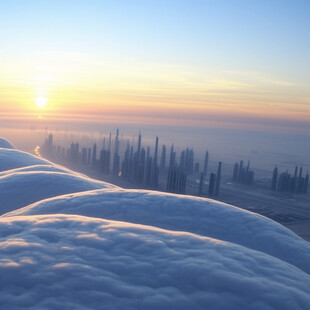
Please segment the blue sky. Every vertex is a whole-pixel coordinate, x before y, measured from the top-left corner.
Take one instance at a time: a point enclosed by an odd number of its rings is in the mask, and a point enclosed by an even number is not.
[[[118,49],[125,48],[130,57],[142,57],[147,60],[184,62],[205,64],[213,60],[217,63],[226,62],[253,66],[267,62],[270,68],[282,60],[286,66],[294,66],[294,59],[298,63],[301,57],[306,57],[310,50],[310,37],[307,32],[310,28],[310,1],[211,1],[91,1],[82,0],[51,1],[2,1],[0,5],[2,51],[37,50],[63,50],[111,54],[125,52]]]

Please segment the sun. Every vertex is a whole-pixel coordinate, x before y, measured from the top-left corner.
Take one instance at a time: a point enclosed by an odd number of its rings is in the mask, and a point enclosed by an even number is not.
[[[37,106],[37,107],[42,108],[44,108],[47,104],[47,99],[44,97],[37,97],[36,99],[35,97],[35,102]]]

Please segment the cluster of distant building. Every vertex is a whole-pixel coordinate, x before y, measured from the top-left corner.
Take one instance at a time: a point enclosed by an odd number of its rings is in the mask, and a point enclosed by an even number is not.
[[[173,145],[171,146],[168,164],[166,164],[167,154],[167,149],[166,145],[162,145],[161,155],[159,161],[159,140],[156,136],[154,151],[152,155],[150,145],[145,149],[142,145],[142,136],[139,132],[138,141],[136,148],[128,142],[124,153],[121,159],[120,150],[119,130],[117,129],[113,142],[111,132],[108,139],[104,138],[102,147],[100,150],[95,142],[92,148],[80,147],[78,142],[74,143],[72,142],[69,148],[53,145],[53,134],[49,134],[40,152],[48,157],[52,157],[56,156],[73,164],[80,164],[91,167],[105,174],[113,174],[129,182],[152,189],[158,189],[160,173],[162,176],[161,180],[166,179],[166,191],[176,193],[186,193],[187,175],[199,174],[199,163],[194,161],[194,150],[188,148],[182,151],[178,163],[175,150]],[[217,196],[219,194],[221,174],[221,162],[219,165],[217,174],[211,172],[208,190],[204,188],[204,181],[207,175],[208,167],[208,150],[205,155],[204,168],[200,180],[199,191],[199,195]],[[112,154],[112,144],[114,147],[113,157]]]
[[[244,167],[243,162],[243,160],[241,160],[239,164],[237,163],[235,163],[233,173],[233,177],[232,179],[233,181],[238,183],[250,185],[253,184],[254,178],[254,171],[250,170],[250,161],[248,161],[247,167]]]
[[[105,174],[112,174],[130,183],[150,189],[159,189],[174,193],[180,193],[185,194],[187,184],[188,176],[195,175],[200,175],[198,191],[198,196],[210,196],[219,196],[222,171],[222,162],[218,162],[217,173],[211,172],[208,179],[209,154],[206,150],[202,172],[200,174],[200,169],[199,162],[195,162],[193,149],[187,148],[181,152],[178,162],[173,144],[168,157],[166,145],[162,145],[160,160],[159,157],[159,138],[156,136],[154,150],[152,153],[150,146],[142,147],[142,136],[139,132],[137,146],[132,145],[127,141],[126,149],[123,147],[124,152],[122,156],[120,154],[120,149],[119,128],[117,130],[113,140],[110,132],[108,138],[104,138],[101,149],[95,142],[92,148],[80,147],[78,142],[74,143],[72,142],[69,148],[53,145],[53,134],[50,133],[41,149],[41,153],[45,156],[55,159],[55,156],[60,159],[65,160],[72,164],[87,166],[92,168]],[[298,170],[297,166],[293,177],[287,171],[279,174],[277,166],[273,172],[271,188],[275,191],[281,192],[302,193],[307,193],[309,182],[309,176],[308,171],[305,177],[302,176],[302,167]],[[236,162],[233,169],[232,181],[239,184],[251,185],[254,181],[254,171],[250,169],[250,160],[245,167],[243,159],[239,163]]]
[[[283,171],[280,175],[277,167],[275,167],[273,171],[272,182],[272,190],[280,192],[303,193],[307,193],[308,189],[309,181],[309,175],[308,170],[305,177],[303,177],[303,169],[301,166],[299,169],[299,173],[298,171],[298,167],[295,167],[295,169],[294,176],[291,176],[288,171],[284,172]]]

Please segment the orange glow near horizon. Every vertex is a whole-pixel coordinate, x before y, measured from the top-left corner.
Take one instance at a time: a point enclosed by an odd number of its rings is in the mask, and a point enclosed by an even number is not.
[[[249,82],[245,83],[240,77],[240,73],[209,73],[199,69],[169,65],[128,62],[118,64],[106,63],[92,55],[82,54],[48,53],[42,55],[25,57],[21,59],[16,58],[17,68],[0,66],[1,71],[7,70],[8,79],[4,80],[0,75],[0,80],[5,86],[4,90],[0,90],[0,111],[11,113],[31,114],[36,117],[39,109],[41,118],[75,118],[77,114],[91,119],[98,118],[114,121],[139,122],[151,122],[163,124],[187,124],[191,126],[208,126],[225,127],[237,124],[251,127],[251,120],[259,119],[268,121],[271,128],[271,120],[278,122],[296,121],[310,122],[310,99],[305,91],[297,92],[292,85],[253,73],[248,73],[246,78]],[[220,75],[214,79],[215,74]]]

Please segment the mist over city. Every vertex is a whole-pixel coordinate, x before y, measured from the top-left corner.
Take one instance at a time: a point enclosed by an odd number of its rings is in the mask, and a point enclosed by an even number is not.
[[[307,0],[289,1],[204,0],[130,1],[69,0],[63,1],[13,0],[0,2],[0,274],[3,278],[0,297],[0,309],[282,309],[309,309],[310,301],[310,88],[310,38],[307,33],[310,28],[310,4]]]

